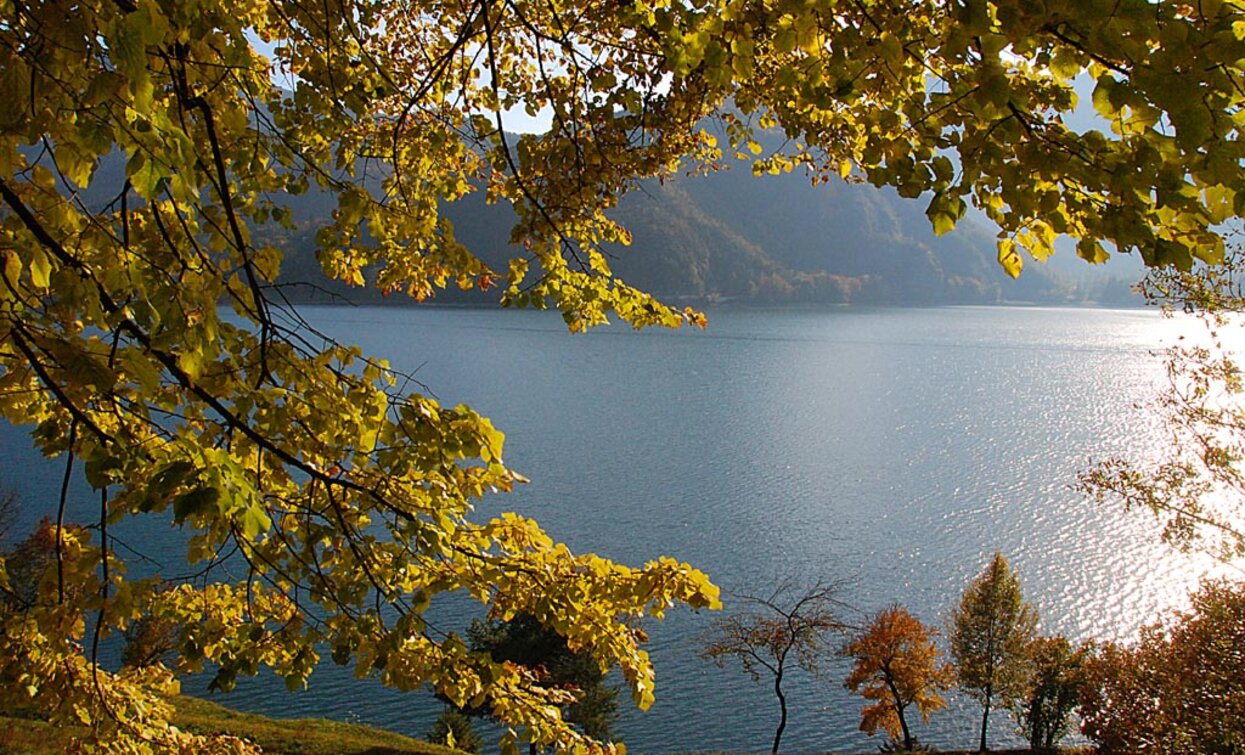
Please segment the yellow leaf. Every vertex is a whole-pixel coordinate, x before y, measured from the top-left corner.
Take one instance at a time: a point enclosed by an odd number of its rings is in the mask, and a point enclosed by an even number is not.
[[[1023,261],[1016,249],[1015,244],[1011,239],[1000,239],[997,245],[998,251],[998,260],[1007,274],[1013,278],[1017,278],[1020,274],[1023,267]]]
[[[51,268],[50,261],[42,251],[36,250],[31,254],[30,271],[32,284],[37,288],[42,289],[48,289]]]

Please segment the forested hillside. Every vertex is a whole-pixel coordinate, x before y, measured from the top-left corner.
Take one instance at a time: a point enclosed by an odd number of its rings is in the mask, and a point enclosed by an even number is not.
[[[1090,287],[1033,263],[1017,281],[1007,277],[996,262],[992,232],[968,218],[943,237],[935,236],[924,213],[925,200],[902,199],[892,190],[835,180],[815,187],[799,172],[755,179],[744,165],[703,176],[686,176],[662,183],[650,182],[625,197],[610,214],[633,233],[633,244],[609,248],[614,271],[623,281],[669,298],[703,303],[721,301],[771,305],[848,303],[904,305],[981,304],[1010,302],[1075,303],[1090,301],[1118,304],[1131,301],[1126,278]],[[508,244],[513,215],[508,207],[486,204],[481,193],[475,193],[444,208],[460,241],[501,272],[517,250]],[[299,230],[282,236],[281,243],[291,249],[281,276],[287,281],[318,278],[312,251],[314,232],[331,210],[317,195],[292,198]],[[481,303],[496,299],[495,293],[462,292],[452,287],[438,301]],[[380,299],[376,290],[330,289],[359,303]],[[312,298],[325,301],[323,292]]]
[[[708,175],[683,176],[663,182],[646,181],[608,214],[633,232],[632,245],[608,247],[612,269],[621,280],[669,299],[694,303],[733,302],[763,305],[804,304],[845,304],[910,305],[1024,303],[1061,304],[1138,304],[1126,266],[1119,274],[1078,280],[1035,262],[1016,280],[1006,275],[995,259],[993,233],[981,223],[967,217],[950,233],[936,237],[924,212],[927,199],[903,199],[893,189],[836,180],[814,186],[802,172],[755,178],[745,164],[738,163]],[[292,209],[295,228],[287,230],[273,224],[257,229],[262,240],[284,251],[280,281],[302,284],[285,290],[295,300],[381,302],[380,291],[325,281],[314,254],[316,230],[330,223],[333,206],[330,194],[312,189],[305,193],[272,198]],[[442,208],[462,243],[500,273],[511,258],[522,253],[509,242],[514,216],[509,206],[487,204],[479,191]],[[100,162],[99,179],[84,196],[89,205],[105,205],[113,198],[109,188],[124,184],[124,160],[112,155]],[[462,291],[452,285],[436,297],[439,302],[483,304],[496,301],[498,292]],[[389,303],[409,303],[405,297],[392,296]]]

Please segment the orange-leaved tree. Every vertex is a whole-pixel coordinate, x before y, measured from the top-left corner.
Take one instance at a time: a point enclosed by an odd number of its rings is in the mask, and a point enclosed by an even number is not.
[[[844,684],[850,690],[873,702],[862,710],[860,729],[872,736],[880,727],[896,742],[901,741],[905,750],[912,750],[917,739],[912,734],[906,713],[913,705],[925,722],[932,713],[947,706],[939,692],[949,686],[953,679],[953,669],[941,660],[941,654],[934,640],[937,630],[922,623],[902,606],[895,604],[878,612],[866,628],[843,649],[842,654],[856,660]]]
[[[1170,755],[1195,752],[1231,755],[1245,751],[1245,658],[1245,584],[1238,581],[1206,581],[1191,597],[1191,607],[1144,629],[1135,645],[1106,644],[1088,661],[1081,699],[1082,731],[1106,755],[1143,752]]]

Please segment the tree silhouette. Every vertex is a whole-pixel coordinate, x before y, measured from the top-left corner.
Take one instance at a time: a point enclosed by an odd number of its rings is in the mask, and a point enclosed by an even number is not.
[[[756,682],[764,675],[771,679],[773,692],[779,703],[779,717],[770,752],[778,753],[788,717],[787,699],[782,685],[793,665],[815,674],[830,654],[827,635],[847,629],[837,614],[846,606],[835,597],[841,585],[819,583],[801,592],[788,580],[766,597],[745,594],[736,598],[742,610],[715,621],[714,628],[702,651],[702,655],[723,667],[728,659],[735,659]]]

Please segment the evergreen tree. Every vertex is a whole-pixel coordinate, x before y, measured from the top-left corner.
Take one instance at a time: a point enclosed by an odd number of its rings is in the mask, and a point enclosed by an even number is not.
[[[987,752],[987,732],[990,709],[997,700],[1006,706],[1025,692],[1027,674],[1027,647],[1035,633],[1037,614],[1031,605],[1023,601],[1018,578],[1001,553],[996,553],[989,565],[966,589],[959,605],[952,615],[949,636],[959,687],[983,705],[979,750]]]
[[[460,751],[476,754],[480,752],[483,746],[483,740],[473,727],[471,717],[451,705],[447,705],[434,723],[428,735],[428,741],[438,744],[444,744]]]
[[[578,700],[562,709],[563,718],[576,725],[587,735],[598,740],[609,740],[612,735],[612,726],[617,717],[617,688],[605,684],[605,676],[596,660],[588,652],[576,652],[569,649],[565,638],[543,625],[529,614],[522,613],[507,621],[474,621],[468,631],[469,642],[473,651],[488,653],[495,662],[510,661],[538,671],[547,687],[572,686],[578,690]]]

